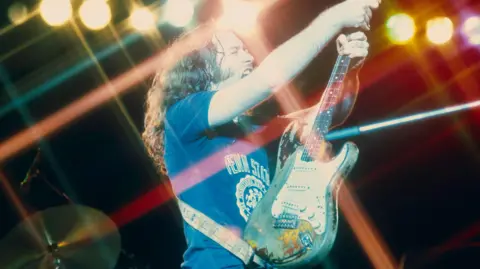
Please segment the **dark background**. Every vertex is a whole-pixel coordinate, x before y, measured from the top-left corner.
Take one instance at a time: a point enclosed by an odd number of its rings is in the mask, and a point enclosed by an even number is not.
[[[475,246],[467,247],[468,243],[478,242],[480,229],[478,205],[480,201],[479,113],[475,109],[390,128],[350,138],[361,148],[359,160],[349,179],[354,192],[396,259],[407,253],[415,255],[434,246],[453,247],[449,240],[462,235],[461,246],[443,254],[431,268],[479,268]],[[33,203],[39,209],[65,202],[41,180],[47,179],[79,203],[112,214],[156,187],[160,180],[143,149],[140,137],[143,121],[144,95],[151,80],[147,79],[119,97],[84,115],[38,143],[18,153],[1,164],[2,171],[23,201]],[[468,10],[480,13],[479,5],[472,1],[445,0],[433,1],[397,0],[384,2],[381,9],[376,12],[369,37],[372,52],[361,74],[362,90],[353,112],[343,127],[355,126],[479,99],[479,47],[468,46],[458,33],[449,45],[438,47],[426,43],[422,30],[425,20],[436,15],[449,15],[457,27]],[[88,53],[71,27],[50,28],[37,16],[26,23],[0,35],[1,66],[14,86],[13,93],[20,97],[25,97],[72,66],[88,58]],[[179,268],[185,247],[179,215],[170,202],[156,206],[146,214],[119,227],[123,248],[141,268],[148,264],[153,268]],[[13,98],[6,85],[0,92],[0,106],[4,112],[0,116],[0,141],[4,141],[31,124],[44,118],[105,82],[96,66],[90,66],[25,104],[23,112],[12,107]],[[317,14],[336,1],[286,0],[261,15],[261,26],[272,46],[280,44],[302,28]],[[162,48],[155,39],[145,36],[99,62],[109,80],[125,72]],[[373,268],[349,225],[341,216],[340,231],[331,256],[332,268]],[[315,93],[326,83],[336,56],[334,47],[330,46],[293,82],[305,96]],[[395,10],[404,10],[417,17],[418,37],[408,46],[392,46],[385,37],[384,21]],[[0,200],[0,239],[21,219],[4,188]],[[94,52],[115,43],[111,28],[93,32],[79,26]],[[39,167],[42,175],[32,182],[28,194],[18,188],[35,156],[38,146],[43,150]],[[123,33],[127,9],[124,1],[109,1],[113,6],[115,29]],[[2,29],[8,25],[7,8],[14,1],[2,0],[0,11]],[[159,30],[168,41],[182,30],[160,25]],[[123,257],[117,268],[127,268],[128,260]],[[275,102],[269,102],[269,112],[276,111]],[[40,39],[25,48],[20,47],[43,35]],[[25,1],[32,8],[36,1]],[[336,141],[336,147],[345,141]]]

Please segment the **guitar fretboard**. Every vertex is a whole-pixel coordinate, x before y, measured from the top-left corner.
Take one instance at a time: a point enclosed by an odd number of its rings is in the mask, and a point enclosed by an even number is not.
[[[332,122],[335,107],[339,101],[342,94],[342,86],[350,64],[350,58],[347,56],[339,55],[334,66],[333,70],[326,88],[318,105],[318,110],[310,133],[306,141],[304,150],[302,153],[302,161],[312,161],[314,155],[318,153],[325,136],[328,132]]]

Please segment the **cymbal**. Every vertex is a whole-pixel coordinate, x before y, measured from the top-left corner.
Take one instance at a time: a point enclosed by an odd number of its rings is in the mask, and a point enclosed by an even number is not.
[[[114,268],[121,250],[121,239],[116,225],[108,216],[97,210],[89,207],[78,205],[64,205],[51,208],[35,213],[16,226],[0,242],[0,268],[5,269],[102,269]]]

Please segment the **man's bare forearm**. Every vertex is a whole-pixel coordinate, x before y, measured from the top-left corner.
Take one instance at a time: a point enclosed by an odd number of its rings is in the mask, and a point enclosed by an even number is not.
[[[307,27],[274,50],[267,56],[257,69],[262,78],[270,85],[269,89],[273,92],[277,88],[287,83],[291,80],[309,64],[315,57],[339,32],[342,28],[337,17],[328,9],[314,19]]]
[[[272,51],[252,73],[234,84],[221,86],[210,102],[209,113],[209,125],[213,127],[227,122],[270,97],[275,92],[294,78],[310,63],[343,28],[350,27],[368,26],[370,8],[378,7],[378,0],[368,0],[373,3],[353,0],[347,0],[321,13],[304,29],[284,43]]]

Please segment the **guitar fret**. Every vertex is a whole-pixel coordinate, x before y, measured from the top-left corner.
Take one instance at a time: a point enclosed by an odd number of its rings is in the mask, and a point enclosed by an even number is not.
[[[336,98],[331,98],[327,100],[325,100],[325,105],[326,106],[322,107],[321,112],[325,111],[332,107],[333,105],[334,107],[337,103],[337,98],[335,97]]]
[[[328,88],[331,90],[338,90],[342,88],[343,81],[332,81]]]
[[[325,96],[325,98],[335,98],[339,95],[339,91],[337,89],[333,89],[329,91],[328,91]]]
[[[327,97],[326,101],[328,102],[330,100],[334,100],[338,99],[338,96],[335,94],[336,95],[332,94],[328,96]]]

